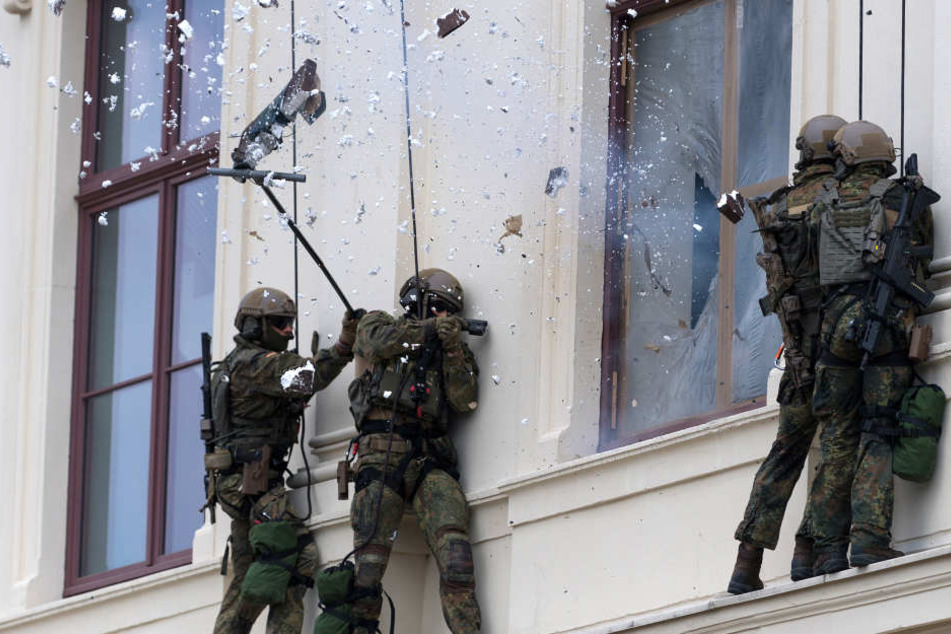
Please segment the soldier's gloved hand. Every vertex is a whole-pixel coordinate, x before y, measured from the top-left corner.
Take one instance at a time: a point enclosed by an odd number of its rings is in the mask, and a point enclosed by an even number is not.
[[[354,343],[356,338],[356,330],[359,322],[366,314],[366,310],[362,309],[356,309],[352,314],[348,312],[343,316],[341,332],[338,341],[343,347],[350,349]]]
[[[461,346],[461,334],[463,329],[464,323],[460,317],[453,315],[450,315],[436,318],[436,331],[445,351],[458,350]]]

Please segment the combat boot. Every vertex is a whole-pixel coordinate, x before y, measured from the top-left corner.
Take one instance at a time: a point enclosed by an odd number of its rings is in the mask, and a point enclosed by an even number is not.
[[[862,567],[883,561],[903,556],[903,552],[886,547],[865,547],[853,545],[851,555],[851,567]]]
[[[842,545],[836,546],[831,550],[817,553],[815,559],[813,572],[815,576],[835,573],[849,569],[849,562],[847,556],[848,545]]]
[[[763,548],[754,546],[746,542],[740,542],[737,557],[733,573],[728,586],[728,592],[732,594],[741,594],[761,589],[765,587],[759,577],[763,555]]]
[[[816,556],[813,548],[814,542],[811,538],[797,536],[795,542],[795,547],[791,564],[791,569],[790,576],[792,581],[799,581],[815,576],[814,568]]]

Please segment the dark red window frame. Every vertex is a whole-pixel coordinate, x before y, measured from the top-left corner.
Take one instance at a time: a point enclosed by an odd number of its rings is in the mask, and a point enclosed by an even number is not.
[[[127,164],[96,173],[98,109],[101,105],[98,68],[102,38],[102,18],[112,7],[102,0],[90,0],[87,12],[85,88],[92,100],[83,113],[82,160],[91,164],[80,182],[76,313],[72,394],[65,584],[64,597],[73,595],[191,563],[191,549],[163,554],[164,544],[170,376],[174,371],[201,363],[197,358],[172,366],[170,344],[174,282],[176,187],[205,175],[208,167],[218,162],[219,132],[214,132],[195,139],[180,139],[181,126],[170,128],[163,126],[162,145],[156,161],[143,157],[136,172]],[[148,380],[152,380],[151,425],[146,554],[145,561],[85,577],[80,574],[85,486],[86,402],[90,397]],[[151,373],[90,392],[87,388],[91,319],[92,230],[98,213],[152,194],[159,194],[159,212],[154,351]],[[172,62],[166,65],[163,90],[162,120],[166,122],[179,106],[182,86],[181,58],[175,27],[166,20],[165,43],[175,53]],[[184,0],[167,0],[167,12],[184,15]],[[113,184],[103,187],[106,180]]]
[[[621,318],[610,319],[608,315],[620,315],[623,308],[622,288],[625,281],[623,267],[625,244],[620,228],[623,212],[628,206],[628,191],[623,185],[629,179],[624,149],[628,142],[626,97],[620,81],[624,70],[622,30],[630,27],[634,18],[628,13],[632,8],[640,18],[663,11],[681,11],[704,4],[709,0],[623,0],[607,8],[611,15],[611,50],[609,116],[605,222],[605,259],[602,349],[601,361],[602,365],[599,434],[599,450],[604,451],[699,425],[718,418],[762,407],[765,401],[764,397],[725,405],[720,402],[715,410],[682,419],[662,422],[658,425],[634,434],[622,435],[612,423],[616,417],[617,393],[624,357],[619,343],[623,338]]]

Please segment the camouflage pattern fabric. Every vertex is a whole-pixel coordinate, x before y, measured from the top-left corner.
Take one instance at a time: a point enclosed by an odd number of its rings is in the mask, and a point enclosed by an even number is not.
[[[402,316],[395,318],[384,311],[374,311],[367,314],[359,323],[353,350],[355,356],[373,364],[404,357],[411,358],[420,348],[425,341],[427,327],[435,329],[438,318],[418,320]],[[452,410],[461,413],[475,409],[478,390],[478,365],[472,352],[464,342],[458,349],[443,350],[442,359],[442,374],[445,396]],[[444,319],[458,319],[453,316]]]
[[[812,489],[812,531],[817,552],[833,551],[849,542],[865,547],[889,547],[893,505],[892,450],[889,441],[875,434],[862,432],[862,405],[897,407],[912,378],[912,368],[907,365],[876,365],[876,357],[907,350],[906,322],[891,322],[884,332],[872,360],[863,373],[858,367],[864,353],[859,346],[863,327],[868,322],[869,306],[864,296],[841,295],[827,307],[823,325],[823,343],[831,353],[851,366],[819,361],[813,403],[814,413],[822,429],[820,436],[821,457]],[[879,425],[895,425],[895,421],[886,418],[873,421]]]
[[[241,584],[253,560],[252,549],[249,536],[253,518],[285,519],[294,523],[298,535],[308,535],[307,527],[296,518],[302,517],[287,499],[283,482],[259,497],[242,495],[240,488],[242,477],[240,473],[218,476],[216,483],[217,491],[223,507],[232,519],[230,540],[231,560],[234,575],[225,593],[213,631],[217,634],[247,634],[266,605],[245,600],[240,595]],[[300,634],[303,620],[303,600],[307,587],[293,583],[288,588],[283,602],[270,607],[266,630],[268,634]],[[311,539],[299,553],[295,568],[303,576],[312,577],[317,565],[317,547]],[[279,473],[272,470],[269,475],[279,477]]]
[[[293,446],[298,430],[298,420],[304,404],[315,392],[327,387],[353,356],[337,348],[320,350],[314,358],[305,358],[291,352],[280,353],[267,350],[240,336],[235,336],[236,347],[230,356],[230,405],[235,426],[243,430],[235,439],[225,441],[225,445],[255,448],[263,444],[272,445],[272,462],[267,481],[275,483],[265,494],[250,496],[241,492],[242,473],[239,467],[234,473],[217,474],[215,485],[219,502],[231,519],[231,554],[234,576],[225,593],[214,628],[215,634],[248,634],[255,620],[266,606],[244,600],[240,595],[241,584],[253,560],[249,534],[253,519],[283,519],[294,522],[299,535],[307,534],[307,529],[299,519],[302,515],[288,503],[283,482],[284,453]],[[293,583],[287,590],[284,602],[270,607],[267,624],[267,634],[300,634],[303,620],[303,598],[307,587]],[[318,563],[316,546],[311,539],[299,554],[295,570],[305,577],[312,577]]]
[[[776,438],[766,458],[756,473],[746,510],[734,536],[736,540],[772,550],[777,546],[782,521],[789,499],[803,469],[818,424],[812,413],[812,391],[796,388],[790,373],[792,369],[787,367],[781,380],[778,399],[780,406],[779,423]],[[833,175],[833,167],[826,163],[816,163],[794,174],[794,185],[787,193],[787,206],[790,208],[811,203],[821,190],[822,183]],[[807,501],[803,519],[797,532],[798,537],[809,537],[809,518],[813,501],[811,497]],[[817,360],[817,346],[812,342],[804,342],[800,349],[813,369]],[[812,276],[811,286],[818,286],[818,268]],[[784,340],[791,339],[791,333],[784,333]]]
[[[456,452],[449,437],[444,434],[444,421],[422,422],[422,436],[406,439],[397,434],[390,434],[371,433],[361,438],[357,471],[357,490],[351,506],[351,524],[354,532],[355,560],[355,586],[359,592],[352,609],[353,616],[364,621],[355,627],[354,634],[373,634],[365,622],[378,620],[382,603],[379,588],[406,504],[411,503],[421,530],[440,572],[440,594],[444,618],[453,634],[471,634],[480,631],[481,616],[475,593],[475,579],[466,500],[458,481],[448,473],[455,468]],[[411,377],[415,367],[414,361],[425,339],[427,327],[435,328],[436,319],[420,321],[403,317],[395,318],[384,312],[371,312],[360,321],[354,348],[355,354],[371,364],[385,363],[397,356],[408,360],[404,372]],[[442,353],[442,383],[434,389],[442,389],[450,408],[457,412],[471,411],[476,405],[478,368],[473,354],[463,342]],[[414,412],[398,411],[396,425],[419,421]]]

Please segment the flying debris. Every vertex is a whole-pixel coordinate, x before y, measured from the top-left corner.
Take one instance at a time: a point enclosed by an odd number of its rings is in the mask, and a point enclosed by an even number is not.
[[[274,8],[278,8],[278,0],[257,0],[258,5],[264,8],[268,8],[272,7]]]
[[[469,20],[470,16],[466,11],[458,9],[454,9],[437,20],[436,22],[438,29],[438,38],[444,38],[462,26]]]
[[[48,0],[48,5],[50,9],[55,16],[60,16],[66,4],[66,0]]]
[[[126,19],[127,15],[126,9],[119,7],[114,7],[112,10],[111,17],[114,21],[118,22],[122,22]]]
[[[254,169],[257,163],[280,145],[283,129],[294,121],[298,113],[310,125],[326,110],[326,101],[320,87],[320,79],[316,71],[316,62],[308,58],[296,71],[284,89],[254,120],[242,133],[239,145],[231,154],[236,169]]]
[[[186,20],[181,20],[178,25],[178,29],[181,31],[184,41],[190,40],[194,34],[194,29],[190,23]]]
[[[9,68],[11,64],[11,59],[8,54],[3,51],[2,46],[0,46],[0,66]]]
[[[569,173],[566,167],[557,167],[550,170],[545,192],[549,197],[554,198],[557,196],[558,191],[566,186]]]
[[[503,239],[511,235],[522,237],[521,231],[523,223],[521,214],[507,218],[504,222],[505,232],[497,242],[497,249],[499,253],[504,253],[505,249],[502,243]]]
[[[744,215],[744,198],[738,191],[734,190],[729,193],[722,193],[717,203],[717,208],[720,213],[734,224],[740,222]]]

